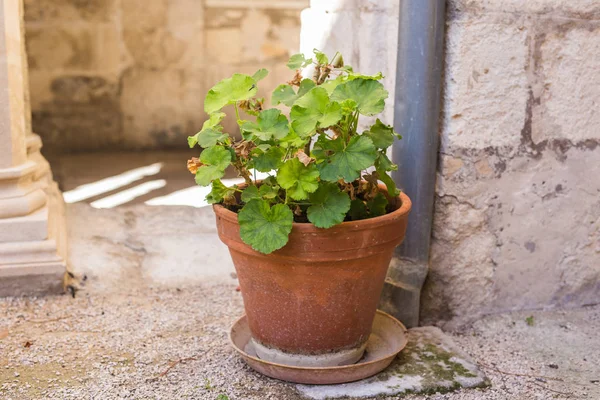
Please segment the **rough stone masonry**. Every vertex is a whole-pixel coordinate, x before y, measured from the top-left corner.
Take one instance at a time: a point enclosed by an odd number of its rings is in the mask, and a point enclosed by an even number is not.
[[[25,0],[26,32],[34,131],[42,136],[45,151],[53,153],[131,149],[182,148],[186,146],[186,138],[199,130],[205,117],[203,102],[206,91],[220,80],[236,72],[253,73],[260,68],[266,67],[271,73],[262,83],[260,96],[270,97],[270,92],[280,83],[289,80],[292,75],[284,63],[299,49],[300,9],[309,2],[238,0],[203,1],[191,0],[96,0],[84,1],[62,0]],[[233,133],[238,128],[232,117],[226,121],[226,128]]]
[[[422,298],[422,324],[444,322],[447,329],[459,328],[483,314],[522,309],[582,306],[600,302],[600,85],[600,2],[589,0],[566,2],[555,0],[518,1],[514,0],[493,0],[485,1],[455,0],[448,3],[445,77],[441,140],[430,269]]]

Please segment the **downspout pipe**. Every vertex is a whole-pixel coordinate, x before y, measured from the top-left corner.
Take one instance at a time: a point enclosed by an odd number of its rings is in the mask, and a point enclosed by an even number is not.
[[[398,247],[388,275],[381,305],[409,327],[418,325],[421,289],[428,271],[439,139],[438,134],[444,54],[445,0],[401,0],[399,24],[394,119],[394,129],[404,137],[392,146],[392,159],[399,167],[391,174],[395,182],[411,199],[413,204],[409,219],[405,241]]]

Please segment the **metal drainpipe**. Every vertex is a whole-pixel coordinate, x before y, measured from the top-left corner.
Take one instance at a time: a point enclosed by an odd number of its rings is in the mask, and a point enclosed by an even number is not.
[[[413,204],[409,219],[405,241],[398,247],[389,271],[382,299],[382,307],[405,323],[408,327],[417,326],[419,321],[420,293],[428,270],[439,138],[438,133],[438,119],[440,112],[445,16],[445,0],[401,0],[399,25],[394,120],[394,129],[404,137],[394,144],[392,150],[392,158],[399,168],[391,174],[397,184],[411,199]]]

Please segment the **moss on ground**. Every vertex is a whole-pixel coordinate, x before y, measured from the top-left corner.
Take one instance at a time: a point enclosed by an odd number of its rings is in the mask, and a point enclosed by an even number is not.
[[[451,352],[436,344],[418,341],[416,342],[410,341],[391,366],[385,371],[377,376],[378,380],[385,381],[393,377],[410,379],[416,377],[420,380],[418,389],[413,390],[405,388],[403,394],[419,393],[424,394],[444,393],[457,390],[465,385],[460,382],[466,379],[478,378],[478,374],[457,360],[457,356]],[[489,381],[485,380],[474,387],[489,387]],[[400,389],[404,385],[390,386],[390,388]]]

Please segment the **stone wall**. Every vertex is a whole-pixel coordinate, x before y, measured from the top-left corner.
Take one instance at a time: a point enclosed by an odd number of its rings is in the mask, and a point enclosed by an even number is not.
[[[124,149],[186,147],[186,136],[196,132],[204,120],[203,99],[206,91],[219,80],[235,72],[253,73],[262,66],[271,70],[271,74],[262,84],[264,94],[270,93],[277,83],[290,79],[285,63],[288,57],[299,50],[300,10],[308,5],[308,0],[284,0],[274,1],[252,0],[25,0],[26,32],[34,131],[42,136],[45,152],[92,151],[102,149]],[[236,128],[233,119],[228,125],[232,129]]]
[[[451,0],[448,9],[444,98],[430,272],[422,296],[422,323],[444,323],[447,328],[457,328],[483,314],[522,309],[581,306],[600,302],[600,64],[600,4],[593,0],[570,1],[550,0],[521,1],[517,0]]]

